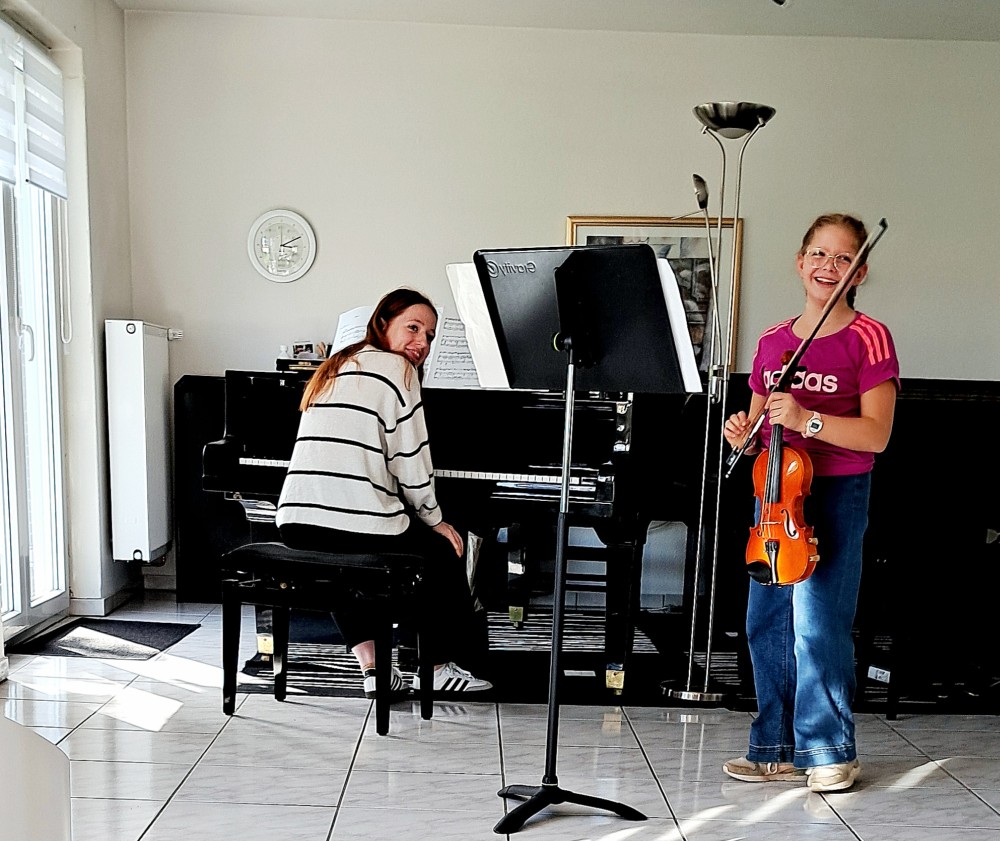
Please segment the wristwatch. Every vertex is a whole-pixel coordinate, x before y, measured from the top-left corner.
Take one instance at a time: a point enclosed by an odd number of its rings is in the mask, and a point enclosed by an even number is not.
[[[817,412],[813,412],[811,416],[807,421],[805,425],[805,428],[802,434],[804,438],[809,438],[813,437],[822,431],[824,424],[822,416]]]

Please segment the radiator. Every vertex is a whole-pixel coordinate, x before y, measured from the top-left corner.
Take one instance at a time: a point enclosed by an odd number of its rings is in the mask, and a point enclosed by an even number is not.
[[[113,559],[117,561],[138,561],[147,564],[162,564],[171,542],[172,524],[170,483],[168,329],[136,320],[108,319],[105,323],[109,452]]]

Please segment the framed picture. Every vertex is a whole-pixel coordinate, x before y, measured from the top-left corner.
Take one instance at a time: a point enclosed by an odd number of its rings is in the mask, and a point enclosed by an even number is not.
[[[296,359],[313,359],[317,358],[316,350],[313,342],[295,342],[292,346],[292,357]]]
[[[566,236],[568,245],[610,245],[640,243],[650,244],[657,257],[665,257],[673,268],[687,315],[688,327],[700,370],[707,371],[711,358],[710,320],[711,316],[711,265],[709,253],[709,235],[704,218],[597,216],[569,216],[567,220]],[[730,289],[733,295],[732,320],[728,341],[730,368],[735,364],[736,340],[738,324],[742,238],[742,219],[722,218],[720,254],[714,255],[720,271],[718,286],[720,331],[725,331],[730,311]],[[719,218],[710,216],[711,240],[714,244],[720,235]]]

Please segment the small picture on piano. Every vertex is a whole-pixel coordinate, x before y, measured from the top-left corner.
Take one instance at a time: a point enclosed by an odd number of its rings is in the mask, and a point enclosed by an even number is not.
[[[296,359],[315,359],[319,358],[315,346],[313,342],[295,342],[292,346],[292,356]]]
[[[708,326],[711,322],[711,264],[709,256],[709,240],[704,219],[679,219],[672,217],[570,216],[567,220],[567,245],[610,245],[646,243],[653,249],[657,257],[667,259],[671,264],[686,312],[690,338],[701,370],[708,370],[711,354],[707,342],[712,339]],[[723,218],[721,229],[721,247],[717,252],[725,264],[735,255],[735,268],[730,276],[730,265],[722,265],[719,283],[719,311],[723,324],[730,310],[729,293],[731,284],[735,294],[734,321],[738,315],[739,289],[742,231],[742,219]],[[737,324],[731,325],[730,365],[735,364]],[[714,238],[719,233],[719,219],[713,216],[708,222]],[[733,251],[733,236],[736,246]]]

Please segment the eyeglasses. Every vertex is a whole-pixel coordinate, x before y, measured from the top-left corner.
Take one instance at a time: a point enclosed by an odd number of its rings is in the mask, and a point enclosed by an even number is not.
[[[853,255],[843,253],[834,255],[828,253],[824,250],[820,248],[812,248],[805,252],[805,258],[813,268],[821,268],[825,267],[828,261],[832,260],[834,270],[838,273],[843,273],[849,268],[855,259]]]

